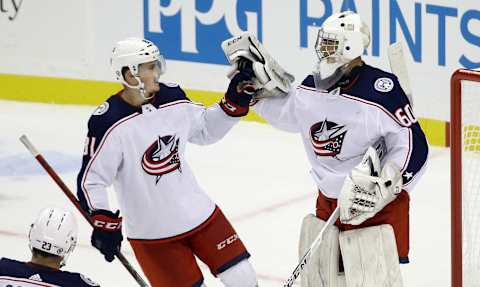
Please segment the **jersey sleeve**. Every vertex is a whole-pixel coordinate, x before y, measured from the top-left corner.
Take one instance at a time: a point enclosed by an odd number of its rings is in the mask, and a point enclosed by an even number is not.
[[[270,124],[276,128],[289,132],[293,132],[295,133],[300,132],[299,125],[295,114],[296,106],[296,102],[298,94],[298,89],[292,89],[286,96],[280,97],[273,97],[261,99],[253,105],[253,109]]]
[[[100,209],[110,209],[108,198],[107,189],[112,183],[116,175],[122,160],[122,156],[120,139],[115,135],[114,130],[115,125],[110,126],[102,117],[93,115],[89,120],[87,137],[85,143],[82,161],[82,166],[77,178],[77,194],[83,209],[89,212]]]
[[[203,145],[214,143],[223,137],[239,120],[239,118],[235,118],[227,115],[217,103],[207,108],[202,104],[192,102],[181,87],[177,85],[163,86],[163,93],[160,99],[168,99],[168,102],[181,102],[183,115],[186,120],[182,125],[188,123],[189,127],[188,132],[188,141],[196,144]]]
[[[424,134],[420,130],[405,127],[401,128],[387,127],[388,123],[384,124],[385,132],[385,141],[387,148],[387,153],[385,161],[389,160],[395,162],[398,167],[400,167],[403,179],[403,186],[406,191],[411,191],[418,181],[419,178],[423,175],[427,161],[428,155],[428,145]]]
[[[5,264],[5,259],[2,257],[0,257],[0,276],[8,275],[6,273],[6,271],[4,266]]]
[[[207,108],[199,104],[191,103],[188,110],[191,127],[189,135],[189,141],[196,144],[202,145],[211,144],[223,138],[228,131],[239,121],[239,117],[232,117],[226,114],[217,103]]]
[[[395,76],[393,79],[395,86],[391,94],[382,96],[390,98],[389,103],[384,106],[378,121],[381,132],[384,138],[387,151],[386,155],[383,161],[392,161],[401,169],[404,190],[411,191],[425,171],[429,149],[426,137],[414,114],[408,99]]]

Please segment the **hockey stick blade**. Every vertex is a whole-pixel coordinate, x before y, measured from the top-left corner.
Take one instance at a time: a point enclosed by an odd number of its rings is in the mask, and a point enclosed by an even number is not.
[[[26,135],[22,135],[19,139],[25,146],[45,170],[57,184],[64,193],[75,206],[82,215],[89,223],[93,228],[93,223],[89,216],[81,207],[78,200],[75,196],[58,175],[55,171],[38,151],[33,145]],[[121,252],[118,252],[117,257],[122,264],[127,270],[130,274],[141,287],[149,287],[149,286],[136,270],[132,266]]]
[[[311,255],[317,250],[321,243],[323,238],[323,235],[328,227],[332,226],[339,217],[339,208],[338,206],[330,216],[326,223],[310,246],[307,251],[299,261],[298,265],[297,265],[292,274],[285,282],[283,286],[286,287],[291,287],[303,271],[304,269],[309,263]]]

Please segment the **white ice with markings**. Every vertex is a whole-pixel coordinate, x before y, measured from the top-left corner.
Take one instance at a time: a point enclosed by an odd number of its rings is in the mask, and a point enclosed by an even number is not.
[[[299,136],[275,130],[268,125],[242,121],[222,140],[210,146],[196,146],[192,144],[187,148],[186,155],[199,182],[232,222],[238,233],[252,255],[251,260],[258,273],[260,287],[281,286],[296,265],[298,238],[302,217],[310,212],[314,212],[316,191],[308,172],[309,168]],[[39,104],[0,101],[0,256],[29,261],[27,234],[30,225],[41,208],[52,205],[75,210],[57,186],[46,174],[17,139],[25,133],[75,193],[76,176],[80,163],[86,129],[86,122],[95,107]],[[448,149],[432,148],[428,169],[423,178],[411,195],[411,239],[410,264],[402,266],[405,286],[450,286],[450,249],[449,156]],[[83,273],[105,286],[138,286],[117,260],[109,264],[90,244],[90,226],[76,213],[80,222],[79,245],[70,258],[65,269]],[[210,287],[223,285],[210,274],[207,267],[202,264],[206,284]],[[121,250],[141,273],[128,244],[125,240]]]

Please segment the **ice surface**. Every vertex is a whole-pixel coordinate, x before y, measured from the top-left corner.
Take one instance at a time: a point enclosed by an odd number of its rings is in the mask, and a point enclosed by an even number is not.
[[[298,235],[302,218],[306,213],[314,211],[316,191],[308,172],[308,165],[299,136],[275,130],[267,125],[241,121],[221,142],[208,146],[190,145],[187,149],[188,160],[199,182],[229,218],[252,255],[251,260],[258,273],[260,287],[280,286],[296,265]],[[29,226],[41,208],[51,205],[74,209],[54,182],[43,172],[18,139],[23,134],[27,135],[73,191],[82,153],[87,119],[95,107],[37,104],[0,101],[0,256],[28,261],[30,254],[26,235]],[[443,148],[432,148],[428,170],[411,195],[411,241],[410,264],[402,266],[405,286],[450,286],[450,254],[449,157],[448,150]],[[66,270],[84,273],[104,286],[138,286],[119,262],[107,263],[99,253],[89,245],[90,227],[78,216],[80,224],[79,245],[70,258]],[[220,282],[211,276],[206,266],[201,265],[207,286],[223,286]],[[126,242],[121,250],[140,271],[129,246]]]

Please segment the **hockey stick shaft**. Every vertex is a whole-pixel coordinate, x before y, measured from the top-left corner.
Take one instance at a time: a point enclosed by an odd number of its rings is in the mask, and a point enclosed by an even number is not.
[[[44,169],[57,184],[63,192],[87,221],[93,228],[93,223],[90,217],[86,211],[82,209],[79,202],[75,196],[55,171],[33,145],[27,137],[26,135],[21,135],[20,140],[35,158]],[[132,266],[123,254],[119,251],[116,255],[119,260],[135,280],[141,287],[147,287],[149,286],[136,270]]]
[[[402,42],[399,41],[390,45],[388,48],[388,57],[390,66],[392,73],[396,75],[400,83],[400,84],[408,98],[413,107],[413,97],[407,68],[403,51],[403,47]]]
[[[324,232],[325,233],[326,229],[333,225],[339,217],[339,207],[337,206],[333,213],[330,216],[326,223],[321,230],[306,252],[300,260],[298,264],[294,270],[292,274],[285,282],[283,286],[286,287],[291,287],[295,281],[300,275],[308,264],[309,264],[311,255],[316,251],[321,244],[323,237]]]

